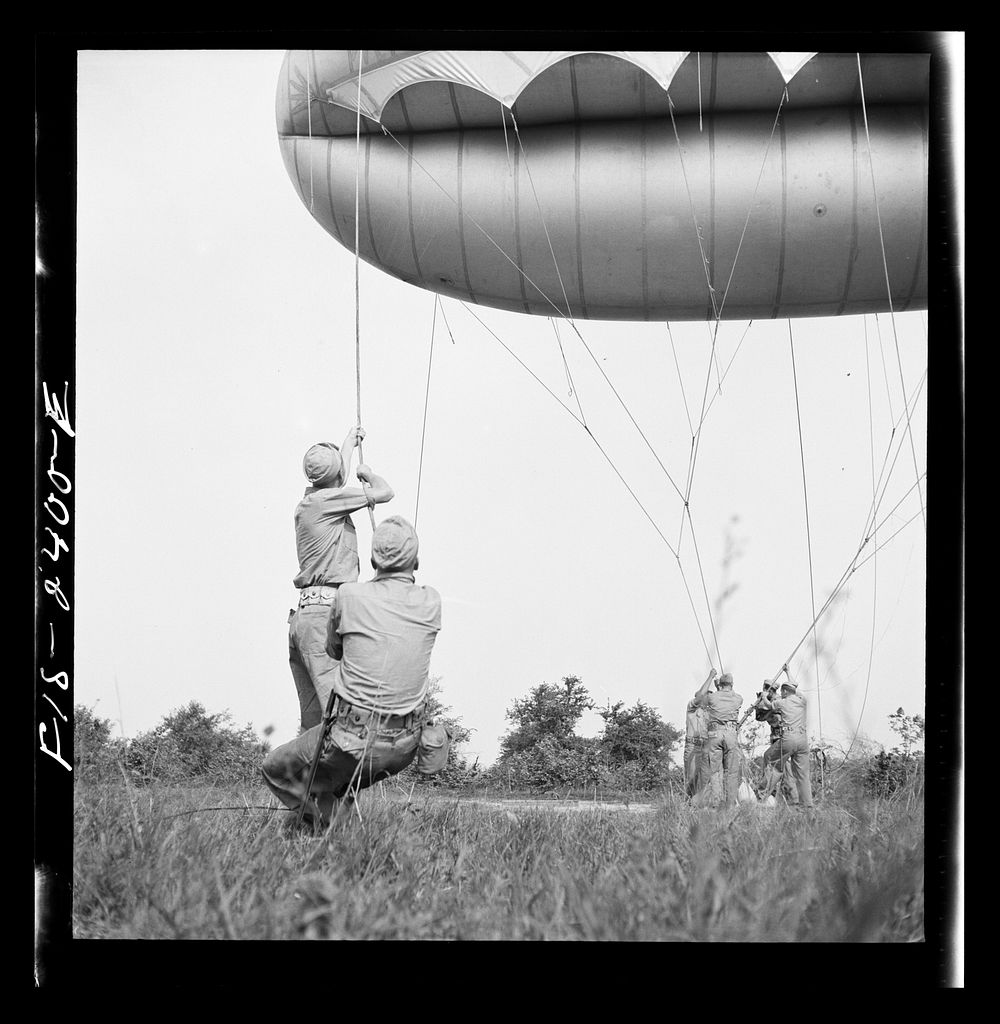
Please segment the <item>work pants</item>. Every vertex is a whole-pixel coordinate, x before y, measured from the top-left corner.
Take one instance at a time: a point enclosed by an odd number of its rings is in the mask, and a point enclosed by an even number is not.
[[[303,818],[327,824],[336,800],[355,790],[363,789],[401,771],[410,765],[418,753],[422,724],[413,715],[414,721],[406,728],[377,728],[374,722],[355,727],[348,718],[338,718],[331,726],[326,738],[312,788],[312,797],[307,802]],[[318,724],[268,754],[262,766],[263,779],[271,792],[289,808],[297,810],[307,797],[306,787],[311,764],[323,726]]]
[[[300,606],[290,611],[288,641],[290,666],[300,705],[300,730],[304,732],[320,724],[333,683],[333,679],[338,663],[326,653],[327,631],[331,607],[330,603],[314,603]]]
[[[704,749],[704,740],[686,740],[684,754],[685,792],[690,797],[695,797],[702,788],[700,782],[702,774],[702,757]],[[716,801],[721,797],[722,787],[721,774],[717,771],[710,775],[709,782],[712,800]],[[709,766],[705,765],[704,771],[709,771]]]
[[[796,799],[796,788],[790,777],[790,771],[786,760],[785,765],[779,770],[766,760],[763,754],[753,761],[760,772],[763,779],[763,787],[762,798],[772,795],[780,795],[789,803],[794,803]]]
[[[699,788],[699,762],[702,745],[702,740],[686,740],[684,750],[684,769],[685,791],[688,796],[694,796]]]
[[[798,800],[800,807],[813,807],[811,786],[808,737],[803,733],[781,735],[763,755],[764,764],[773,772],[781,772],[787,762],[798,792]]]
[[[704,789],[718,770],[720,760],[723,773],[723,794],[725,804],[731,806],[737,803],[740,774],[741,756],[737,740],[737,733],[734,727],[712,731],[703,746],[702,761],[702,777],[700,789]]]

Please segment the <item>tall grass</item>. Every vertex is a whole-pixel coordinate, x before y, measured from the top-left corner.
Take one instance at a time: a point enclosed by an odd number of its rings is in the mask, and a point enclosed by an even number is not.
[[[265,800],[258,790],[100,787],[79,786],[75,802],[74,935],[79,938],[288,939],[596,939],[734,941],[919,941],[923,939],[923,808],[918,795],[841,807],[828,804],[812,812],[744,806],[734,811],[697,810],[670,794],[643,814],[595,808],[576,812],[491,808],[434,793],[412,801],[387,799],[378,789],[361,793],[357,806],[321,838],[286,835],[287,812],[258,810]],[[191,810],[236,805],[244,810]]]

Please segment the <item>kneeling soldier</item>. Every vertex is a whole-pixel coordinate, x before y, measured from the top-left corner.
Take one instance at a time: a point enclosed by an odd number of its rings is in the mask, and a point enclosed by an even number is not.
[[[376,576],[365,583],[344,583],[335,591],[328,624],[327,653],[336,661],[332,681],[334,703],[328,730],[324,721],[268,754],[261,769],[266,785],[288,808],[299,809],[305,801],[303,817],[313,824],[327,824],[336,799],[402,771],[417,758],[420,772],[431,775],[445,766],[449,738],[444,726],[423,720],[431,653],[441,622],[441,598],[433,588],[415,585],[414,573],[418,566],[418,539],[411,525],[399,516],[386,517],[373,533],[371,562]],[[305,793],[313,757],[320,742],[324,743],[310,792]]]

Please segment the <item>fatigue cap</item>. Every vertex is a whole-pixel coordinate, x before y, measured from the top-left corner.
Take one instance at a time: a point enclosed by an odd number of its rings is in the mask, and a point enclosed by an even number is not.
[[[342,461],[336,445],[328,442],[322,442],[313,445],[307,451],[303,459],[303,470],[309,482],[315,486],[325,485],[330,486],[338,482],[342,467]]]
[[[379,571],[406,571],[414,568],[417,562],[418,552],[418,538],[412,525],[402,517],[394,515],[388,517],[378,524],[373,534],[371,552],[372,562]]]
[[[781,685],[781,689],[794,693],[797,691],[798,685],[790,680],[785,680]]]

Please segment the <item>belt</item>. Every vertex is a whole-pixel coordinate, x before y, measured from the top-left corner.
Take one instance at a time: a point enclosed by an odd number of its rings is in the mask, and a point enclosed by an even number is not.
[[[405,715],[385,715],[373,710],[350,704],[343,700],[338,698],[335,716],[335,721],[345,727],[349,728],[366,727],[374,722],[378,727],[379,731],[388,730],[410,729],[421,721],[425,711],[425,705],[421,705]]]
[[[331,605],[335,598],[337,589],[340,584],[328,584],[324,585],[304,587],[300,589],[299,607],[315,604]]]
[[[717,733],[717,732],[736,729],[737,723],[735,722],[727,722],[725,723],[713,723],[709,725],[709,734]]]

